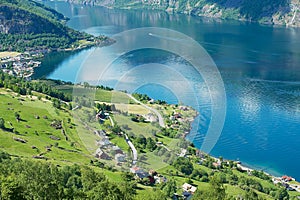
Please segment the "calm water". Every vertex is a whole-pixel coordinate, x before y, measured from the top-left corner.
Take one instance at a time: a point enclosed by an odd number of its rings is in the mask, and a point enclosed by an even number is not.
[[[238,22],[214,20],[203,18],[197,18],[181,15],[170,15],[160,12],[111,10],[98,7],[84,7],[73,5],[63,2],[48,2],[47,4],[63,13],[71,19],[68,23],[70,27],[96,35],[104,34],[109,36],[133,28],[152,26],[170,28],[181,32],[193,38],[203,46],[214,60],[219,69],[225,84],[227,99],[227,114],[224,128],[221,136],[211,153],[213,155],[235,160],[238,159],[249,166],[268,171],[276,175],[287,174],[295,177],[300,181],[300,58],[300,29],[264,26]],[[197,95],[201,98],[198,108],[202,115],[199,120],[200,127],[199,136],[194,142],[197,147],[201,148],[202,138],[209,122],[210,112],[210,100],[206,94],[201,77],[195,75],[187,63],[178,56],[152,49],[146,49],[134,52],[130,52],[122,56],[112,64],[112,73],[130,69],[143,64],[156,63],[179,68],[185,65],[187,70],[183,72],[190,80],[194,87],[203,88]],[[78,70],[83,62],[95,49],[90,49],[78,52],[68,53],[54,53],[46,56],[42,66],[36,70],[36,77],[44,76],[69,81],[75,81]],[[137,90],[146,93],[153,98],[164,99],[171,103],[177,103],[178,99],[174,92],[160,84],[145,84]],[[161,73],[157,76],[163,80],[176,81],[176,77],[169,78],[168,74]],[[144,80],[136,78],[148,72],[144,71],[136,74],[134,83],[139,84]],[[103,80],[106,85],[114,86],[114,81]],[[184,103],[193,104],[187,96]],[[189,96],[188,92],[183,94]]]

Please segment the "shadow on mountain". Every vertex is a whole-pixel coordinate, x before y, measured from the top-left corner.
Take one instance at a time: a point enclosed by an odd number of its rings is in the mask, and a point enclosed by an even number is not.
[[[278,13],[287,13],[291,11],[290,4],[291,0],[238,0],[206,0],[207,2],[214,3],[224,8],[240,8],[240,14],[251,20],[256,20],[260,19],[264,17],[271,17],[275,14]]]

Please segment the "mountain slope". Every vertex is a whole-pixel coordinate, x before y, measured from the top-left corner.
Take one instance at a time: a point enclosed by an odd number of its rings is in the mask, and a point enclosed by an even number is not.
[[[52,9],[31,0],[0,0],[0,51],[17,51],[22,52],[26,50],[33,50],[42,49],[47,50],[73,48],[78,46],[78,40],[88,39],[93,40],[94,38],[90,35],[76,31],[65,26],[64,24],[67,19],[61,14]]]
[[[217,18],[232,19],[250,21],[256,21],[265,24],[272,24],[292,26],[300,26],[300,0],[224,0],[68,0],[72,2],[87,4],[96,4],[110,7],[114,7],[130,9],[139,8],[155,9],[164,10],[168,12],[181,13],[198,16],[215,17]]]

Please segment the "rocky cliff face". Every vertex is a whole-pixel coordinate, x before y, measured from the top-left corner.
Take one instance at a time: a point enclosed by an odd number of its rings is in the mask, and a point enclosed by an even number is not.
[[[300,0],[67,0],[71,2],[105,6],[132,9],[144,8],[164,10],[171,13],[175,12],[198,16],[203,16],[219,18],[252,21],[257,21],[264,24],[271,24],[291,26],[295,26],[300,27]]]

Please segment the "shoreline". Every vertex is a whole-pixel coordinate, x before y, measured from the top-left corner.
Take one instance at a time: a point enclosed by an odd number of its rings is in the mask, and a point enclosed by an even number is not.
[[[34,73],[34,68],[40,67],[42,63],[41,60],[47,54],[54,52],[76,52],[95,47],[103,47],[108,46],[116,42],[109,37],[103,36],[99,36],[104,38],[100,41],[95,38],[93,42],[74,48],[58,49],[60,48],[54,49],[41,49],[37,48],[33,50],[29,51],[20,52],[8,51],[0,51],[0,70],[11,75],[22,77],[30,81]],[[33,63],[36,65],[29,67],[27,65]],[[19,68],[24,65],[28,67]],[[25,54],[28,57],[24,57]]]
[[[209,13],[204,13],[194,14],[190,11],[186,10],[178,11],[169,8],[165,9],[164,8],[164,7],[159,8],[154,5],[149,5],[145,4],[140,7],[134,7],[124,5],[118,6],[97,2],[99,3],[92,2],[90,3],[86,1],[82,2],[80,2],[77,0],[60,0],[58,1],[66,2],[72,4],[84,6],[93,6],[91,7],[97,6],[104,7],[108,9],[130,10],[138,10],[159,11],[167,13],[170,15],[180,14],[188,16],[197,17],[203,17],[218,20],[231,20],[239,22],[252,23],[256,23],[262,26],[269,26],[281,28],[300,28],[300,23],[293,24],[295,17],[296,14],[298,10],[292,14],[295,16],[289,22],[285,21],[276,21],[276,20],[271,22],[269,21],[264,22],[262,19],[259,19],[254,21],[250,19],[245,19],[245,16],[236,18],[232,17],[233,18],[228,18],[220,16],[216,16],[212,15]],[[226,11],[225,7],[223,11],[223,12]],[[284,15],[280,16],[284,18]]]

